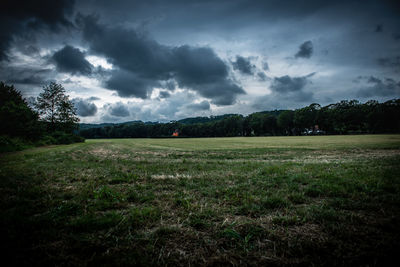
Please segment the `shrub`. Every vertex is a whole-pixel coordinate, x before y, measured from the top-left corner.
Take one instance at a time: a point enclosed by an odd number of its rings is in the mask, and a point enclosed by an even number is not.
[[[0,136],[0,152],[10,152],[17,151],[28,148],[33,145],[28,141],[24,140],[23,139],[14,137],[10,137],[3,135],[4,136]]]
[[[51,144],[70,144],[78,142],[84,142],[85,139],[83,137],[75,135],[75,134],[66,133],[61,131],[57,131],[55,132],[50,135],[51,138],[47,140],[54,142]]]

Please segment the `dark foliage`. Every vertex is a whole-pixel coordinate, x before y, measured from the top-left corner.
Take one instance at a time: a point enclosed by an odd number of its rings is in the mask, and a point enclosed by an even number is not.
[[[65,93],[65,89],[60,85],[53,82],[43,88],[43,92],[39,95],[37,99],[36,108],[40,114],[41,120],[47,124],[49,132],[61,131],[69,133],[72,133],[74,129],[76,129],[79,120],[76,114],[76,110],[73,103]]]
[[[67,144],[84,141],[83,137],[75,135],[71,132],[76,128],[77,118],[72,103],[64,93],[62,86],[53,83],[46,87],[45,90],[38,99],[38,112],[32,109],[22,97],[21,93],[13,87],[0,82],[0,152],[16,151],[34,146],[57,144]],[[48,88],[57,87],[57,92],[49,92]],[[51,95],[51,101],[45,97]],[[41,120],[39,114],[43,115]]]
[[[9,86],[1,82],[0,83],[0,135],[5,135],[30,140],[32,141],[37,140],[41,137],[41,126],[38,120],[38,114],[29,107],[27,103],[22,97],[21,93],[14,88],[13,86]]]
[[[322,107],[318,104],[314,103],[306,107],[295,110],[279,110],[254,113],[245,117],[235,114],[229,114],[220,116],[188,118],[183,120],[166,123],[153,123],[135,122],[109,125],[96,127],[92,124],[90,129],[86,127],[80,130],[80,135],[86,138],[124,138],[169,137],[178,128],[180,137],[210,137],[243,136],[290,135],[319,134],[350,134],[373,133],[400,133],[400,99],[395,99],[382,103],[372,100],[363,104],[356,100],[344,101]]]

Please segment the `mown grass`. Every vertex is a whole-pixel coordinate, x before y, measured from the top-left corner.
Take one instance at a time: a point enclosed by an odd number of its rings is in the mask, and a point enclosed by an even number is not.
[[[336,136],[178,139],[134,139],[88,140],[83,144],[45,147],[0,155],[0,181],[2,250],[13,265],[180,265],[271,265],[282,266],[295,265],[382,266],[397,258],[400,236],[400,135],[367,135],[363,136]]]

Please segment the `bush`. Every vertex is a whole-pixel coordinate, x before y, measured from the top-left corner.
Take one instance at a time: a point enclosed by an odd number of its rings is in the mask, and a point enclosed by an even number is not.
[[[56,139],[54,137],[47,135],[45,136],[43,136],[43,138],[39,140],[39,141],[34,144],[37,146],[42,146],[56,144]]]
[[[6,136],[2,135],[4,136],[0,136],[0,152],[10,152],[17,151],[28,148],[32,146],[32,144],[28,141],[18,138],[15,137],[13,138]]]
[[[74,142],[78,143],[83,142],[85,142],[85,138],[81,136],[73,134],[73,136]]]
[[[64,133],[65,132],[55,132],[54,134],[48,135],[43,136],[40,140],[33,143],[30,141],[20,138],[3,135],[0,136],[0,153],[7,152],[11,152],[18,151],[29,148],[35,146],[57,145],[60,144],[70,144],[79,142],[83,142],[86,140],[82,137],[77,135]]]
[[[83,137],[73,134],[66,133],[61,131],[57,131],[53,133],[52,133],[49,140],[50,140],[54,139],[53,144],[70,144],[78,142],[84,142],[85,140]]]

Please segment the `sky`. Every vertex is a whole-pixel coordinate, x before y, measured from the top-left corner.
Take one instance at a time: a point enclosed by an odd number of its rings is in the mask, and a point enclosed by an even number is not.
[[[236,0],[117,0],[45,1],[5,0],[0,11],[0,81],[14,85],[31,104],[44,87],[51,82],[61,83],[76,107],[81,123],[123,122],[136,120],[164,122],[188,117],[217,115],[233,113],[246,115],[258,111],[280,109],[295,109],[314,103],[325,105],[344,100],[354,99],[364,102],[372,99],[382,101],[400,97],[400,3],[388,0],[336,0],[256,0],[252,1]]]

